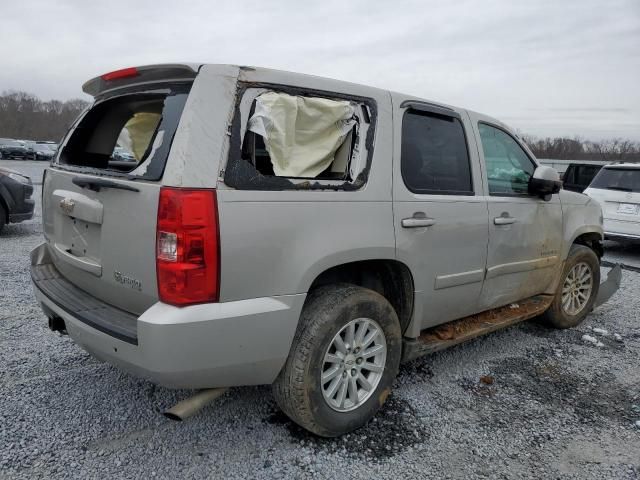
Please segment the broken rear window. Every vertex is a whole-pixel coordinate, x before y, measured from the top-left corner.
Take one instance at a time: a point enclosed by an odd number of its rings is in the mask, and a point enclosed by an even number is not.
[[[368,163],[371,122],[371,107],[364,102],[349,98],[333,98],[315,95],[294,94],[261,88],[249,88],[244,93],[236,110],[230,160],[225,176],[225,182],[233,187],[251,189],[320,188],[343,188],[346,184],[356,189],[364,183],[362,174]]]
[[[57,162],[58,165],[99,171],[103,174],[135,176],[151,180],[158,180],[162,175],[168,154],[188,93],[188,86],[178,86],[174,88],[125,94],[97,102],[78,123],[66,139]]]

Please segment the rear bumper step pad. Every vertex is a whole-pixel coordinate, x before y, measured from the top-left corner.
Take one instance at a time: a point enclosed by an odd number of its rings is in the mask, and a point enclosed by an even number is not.
[[[104,333],[134,345],[138,345],[137,330],[137,316],[124,311],[103,302],[80,289],[65,279],[51,263],[31,265],[31,277],[36,288],[45,296],[55,304],[78,320]]]

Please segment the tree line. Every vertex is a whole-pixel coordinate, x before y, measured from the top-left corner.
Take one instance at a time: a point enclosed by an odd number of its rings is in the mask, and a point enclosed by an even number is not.
[[[578,137],[572,138],[559,137],[553,138],[540,138],[524,134],[520,136],[538,158],[546,159],[581,160],[624,161],[640,161],[640,143],[621,138],[598,141],[585,140]]]
[[[65,101],[54,100],[44,101],[34,95],[20,91],[4,91],[0,97],[0,138],[8,138],[25,140],[60,141],[72,123],[89,104],[86,100],[79,99],[73,99]]]
[[[65,101],[54,100],[43,101],[36,96],[22,91],[4,91],[0,97],[0,138],[10,138],[28,140],[48,140],[59,141],[76,118],[89,104],[83,99],[73,99]],[[614,139],[599,141],[584,140],[578,137],[572,138],[559,137],[553,138],[541,138],[525,134],[519,135],[538,158],[551,159],[621,161],[640,161],[640,142],[623,139]]]

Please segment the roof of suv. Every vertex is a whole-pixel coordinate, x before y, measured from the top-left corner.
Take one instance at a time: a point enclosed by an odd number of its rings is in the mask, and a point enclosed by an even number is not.
[[[155,64],[126,68],[107,73],[91,79],[84,83],[82,87],[84,92],[95,97],[111,91],[136,85],[170,81],[183,81],[195,78],[203,66],[224,68],[233,67],[248,71],[257,71],[266,74],[285,74],[292,77],[311,77],[327,84],[341,84],[355,86],[387,93],[393,97],[398,97],[403,100],[412,100],[446,108],[459,108],[448,104],[394,91],[351,82],[313,75],[260,67],[225,64],[187,63],[177,63],[173,64]],[[493,122],[511,131],[510,127],[497,119],[484,115]],[[459,109],[471,112],[471,110],[461,108]],[[516,132],[511,133],[517,136]]]

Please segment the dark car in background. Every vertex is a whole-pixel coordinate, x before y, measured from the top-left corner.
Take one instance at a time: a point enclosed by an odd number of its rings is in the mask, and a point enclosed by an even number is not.
[[[40,161],[51,161],[55,154],[57,149],[57,145],[52,143],[44,142],[35,142],[33,149],[33,159]]]
[[[27,140],[19,139],[17,141],[22,143],[24,144],[27,151],[28,159],[34,159],[34,148],[35,150],[36,141],[31,140]]]
[[[591,182],[601,169],[603,165],[591,164],[572,163],[567,168],[562,178],[564,189],[576,192],[581,193],[589,186]]]
[[[18,223],[32,218],[35,204],[34,200],[31,198],[33,193],[33,186],[30,178],[14,170],[0,167],[0,231],[8,223]]]
[[[17,140],[9,140],[0,144],[0,159],[17,159],[26,160],[31,158],[31,154],[25,143]]]

